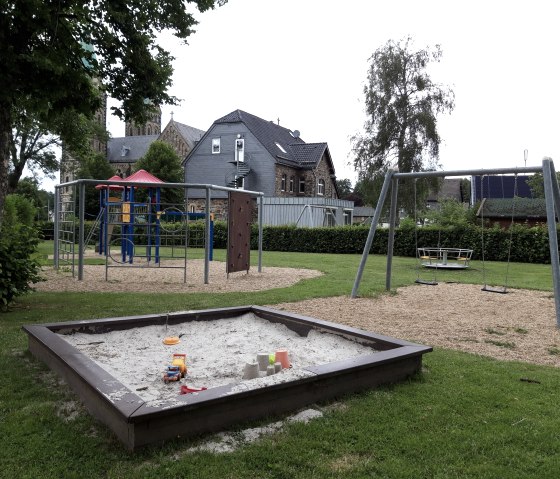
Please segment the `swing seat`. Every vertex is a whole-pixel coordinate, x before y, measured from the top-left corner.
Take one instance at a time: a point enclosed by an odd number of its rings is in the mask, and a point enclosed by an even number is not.
[[[423,280],[421,279],[417,279],[416,278],[415,283],[426,285],[438,285],[438,283],[434,281]]]
[[[507,287],[498,288],[492,287],[485,285],[481,288],[481,291],[488,292],[496,293],[501,294],[507,294],[508,292],[506,288]]]

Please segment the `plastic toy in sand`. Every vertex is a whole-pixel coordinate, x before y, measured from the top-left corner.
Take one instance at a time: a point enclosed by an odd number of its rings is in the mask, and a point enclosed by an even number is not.
[[[164,373],[163,378],[164,382],[166,383],[174,381],[178,381],[183,378],[184,378],[187,372],[186,359],[186,354],[177,354],[173,354],[172,360],[172,364],[168,365]]]
[[[186,354],[182,354],[176,353],[172,355],[172,365],[174,366],[178,366],[181,372],[182,377],[186,377],[185,376],[187,372],[186,359]]]
[[[166,384],[167,383],[175,381],[179,381],[182,377],[180,369],[178,366],[167,366],[163,376],[163,380]]]
[[[180,394],[187,394],[200,392],[206,390],[208,389],[206,387],[198,388],[189,387],[185,385],[182,385],[180,389]]]
[[[184,335],[182,334],[181,334],[177,336],[170,336],[166,337],[162,340],[163,344],[168,345],[175,345],[179,343],[180,342],[180,338]]]

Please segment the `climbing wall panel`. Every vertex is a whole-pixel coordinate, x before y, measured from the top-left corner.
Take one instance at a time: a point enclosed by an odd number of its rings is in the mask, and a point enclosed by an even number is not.
[[[249,194],[241,192],[229,192],[228,234],[227,273],[242,271],[249,271],[250,265],[250,238],[251,230],[252,200]]]

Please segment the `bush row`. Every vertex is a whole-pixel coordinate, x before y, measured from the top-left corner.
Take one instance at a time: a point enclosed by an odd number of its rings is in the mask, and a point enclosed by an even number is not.
[[[365,226],[354,226],[319,228],[297,228],[293,226],[264,226],[263,231],[263,250],[274,251],[349,254],[362,253],[370,229]],[[550,263],[550,256],[548,238],[548,231],[546,227],[533,227],[517,226],[508,231],[496,227],[484,229],[484,259],[494,261],[507,261],[509,246],[511,238],[511,261],[534,263]],[[417,228],[407,226],[395,229],[394,255],[416,257],[416,247],[442,247],[469,248],[473,250],[473,259],[482,259],[482,229],[477,226],[461,226],[440,228],[433,226]],[[389,229],[379,228],[376,232],[370,253],[386,255]],[[223,249],[227,247],[227,226],[225,222],[215,221],[214,226],[214,247]],[[203,236],[204,222],[189,223],[190,234]],[[251,235],[251,247],[257,250],[258,240],[258,226],[253,224]],[[43,237],[48,238],[49,231],[52,237],[52,223],[45,223],[43,227]],[[182,235],[177,231],[176,245],[182,244]],[[94,223],[86,222],[86,236]],[[118,228],[113,233],[118,235]]]

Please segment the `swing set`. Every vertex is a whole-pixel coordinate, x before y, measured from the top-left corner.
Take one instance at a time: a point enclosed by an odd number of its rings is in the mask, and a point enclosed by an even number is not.
[[[352,299],[357,297],[363,273],[380,219],[382,210],[390,190],[389,229],[386,274],[386,290],[391,290],[392,263],[397,212],[398,186],[399,178],[409,178],[452,177],[499,175],[511,174],[516,175],[527,173],[543,173],[549,240],[549,245],[556,312],[556,318],[557,326],[560,327],[560,260],[558,250],[557,223],[560,219],[560,191],[553,162],[548,158],[544,158],[541,166],[512,168],[460,170],[450,171],[432,171],[405,173],[400,173],[394,170],[389,170],[386,175],[384,181],[363,251],[351,294]],[[501,288],[493,288],[484,283],[482,290],[488,292],[506,293],[512,240],[510,227],[510,239],[508,249],[508,257],[505,286]],[[486,283],[486,270],[484,265],[485,261],[483,256],[483,282]],[[484,242],[484,225],[482,231],[482,239]],[[512,222],[515,211],[513,207]],[[485,249],[483,244],[483,254]]]

